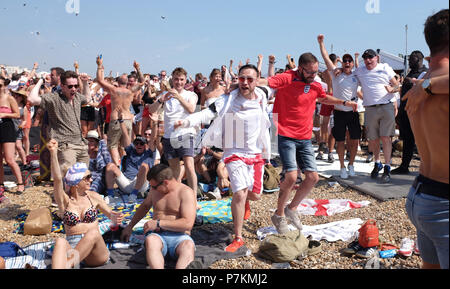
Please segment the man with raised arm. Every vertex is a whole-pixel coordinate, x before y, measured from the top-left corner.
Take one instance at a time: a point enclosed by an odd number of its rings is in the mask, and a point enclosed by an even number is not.
[[[337,142],[337,151],[341,167],[340,177],[344,179],[348,178],[348,176],[355,176],[354,165],[354,160],[357,152],[358,144],[361,134],[361,128],[359,122],[359,114],[350,107],[342,105],[334,105],[334,125],[332,129],[332,133]],[[352,71],[354,66],[354,62],[352,57],[350,54],[346,54],[342,57],[343,67],[343,73],[336,77],[334,73],[336,67],[330,59],[324,44],[324,35],[320,34],[318,37],[318,41],[321,53],[332,80],[333,92],[334,97],[341,99],[346,102],[351,101],[357,102],[358,95],[357,97],[358,82]],[[347,129],[348,129],[350,138],[349,142],[347,146],[350,153],[350,158],[348,166],[348,174],[344,164],[345,142]]]
[[[301,202],[312,189],[319,179],[311,140],[313,124],[313,116],[317,98],[324,103],[335,105],[339,104],[352,107],[355,112],[358,105],[352,101],[345,101],[326,94],[321,85],[314,79],[318,72],[318,60],[312,53],[304,53],[299,58],[297,70],[290,70],[284,73],[276,75],[267,79],[260,79],[259,85],[268,85],[273,89],[277,89],[273,113],[278,115],[277,131],[278,135],[278,149],[285,173],[285,178],[280,187],[277,209],[271,219],[279,233],[289,232],[286,217],[301,231],[302,225],[296,209]],[[299,186],[291,203],[287,207],[286,205],[297,178],[297,161],[305,175],[305,179]]]
[[[153,207],[153,219],[146,222],[144,226],[146,255],[147,262],[151,269],[164,269],[164,258],[168,253],[171,258],[177,258],[176,269],[184,269],[194,260],[195,252],[195,246],[194,242],[190,236],[195,220],[196,214],[196,202],[195,195],[191,188],[177,181],[171,169],[162,163],[151,168],[147,175],[147,179],[151,187],[150,193],[136,211],[127,227],[122,232],[122,240],[129,241],[133,228]]]
[[[122,118],[130,136],[131,136],[132,126],[132,120],[134,116],[130,111],[130,107],[132,103],[135,90],[127,89],[128,79],[127,75],[121,75],[118,80],[118,87],[116,87],[104,79],[104,73],[103,60],[101,57],[97,57],[97,76],[96,76],[98,84],[110,95],[111,103],[111,108],[110,123],[108,129],[107,136],[108,142],[107,142],[111,155],[113,161],[116,165],[120,165],[119,145],[124,147],[124,140],[118,119],[118,111],[122,112]]]

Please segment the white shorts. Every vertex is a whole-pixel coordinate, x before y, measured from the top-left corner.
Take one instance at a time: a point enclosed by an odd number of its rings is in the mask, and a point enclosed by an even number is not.
[[[233,154],[233,155],[224,159],[225,164],[229,175],[232,191],[235,192],[248,188],[249,192],[252,192],[257,194],[261,194],[263,187],[264,165],[264,161],[261,157],[261,155],[239,154]]]
[[[121,173],[119,177],[116,178],[116,183],[121,191],[126,193],[129,194],[133,191],[134,188],[136,183],[137,177],[136,177],[132,180],[129,179],[122,174],[124,173]],[[149,184],[147,180],[146,179],[143,185],[139,190],[139,192],[144,192],[148,190]]]

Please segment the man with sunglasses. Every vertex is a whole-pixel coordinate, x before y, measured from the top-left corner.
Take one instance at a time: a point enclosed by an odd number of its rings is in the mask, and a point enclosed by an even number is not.
[[[114,163],[109,163],[106,168],[106,184],[108,197],[113,198],[114,196],[114,182],[118,185],[120,191],[131,198],[136,199],[139,193],[145,193],[147,190],[149,185],[146,176],[150,168],[154,165],[155,154],[154,129],[152,132],[151,140],[147,147],[147,140],[144,136],[137,135],[132,144],[127,126],[124,123],[122,119],[123,115],[120,111],[118,114],[118,119],[125,142],[125,148],[126,156],[123,158],[121,171]]]
[[[194,260],[195,254],[195,245],[193,240],[190,235],[196,218],[196,203],[195,195],[191,188],[177,181],[172,170],[166,165],[160,164],[151,168],[147,176],[147,180],[150,184],[151,188],[151,192],[137,209],[130,222],[122,231],[121,238],[123,241],[128,242],[131,235],[133,227],[153,208],[153,218],[144,224],[145,244],[145,251],[147,263],[151,269],[164,269],[166,255],[176,260],[176,264],[175,269],[184,269]]]
[[[392,142],[392,137],[395,133],[395,115],[396,101],[394,93],[399,92],[401,86],[395,77],[395,73],[391,67],[385,63],[379,63],[379,56],[373,49],[367,49],[362,56],[365,66],[358,67],[354,72],[361,86],[363,95],[363,105],[365,108],[365,125],[367,129],[367,137],[369,141],[369,150],[373,152],[375,163],[373,171],[371,173],[371,178],[376,179],[383,167],[380,161],[380,138],[382,142],[385,164],[381,180],[384,184],[390,182]]]
[[[205,133],[202,140],[202,146],[223,148],[223,160],[227,169],[233,193],[231,208],[233,219],[235,238],[224,250],[228,252],[235,252],[245,244],[242,235],[243,222],[250,217],[250,200],[255,201],[260,199],[263,187],[264,159],[269,160],[271,147],[269,130],[270,122],[267,111],[267,94],[272,94],[257,87],[259,76],[258,68],[250,63],[241,67],[238,74],[239,84],[238,88],[229,93],[221,96],[207,108],[197,113],[192,114],[182,120],[175,121],[175,127],[194,127],[201,124],[208,124],[213,120],[209,128]]]
[[[299,58],[297,70],[292,70],[270,77],[266,80],[260,79],[259,85],[267,85],[271,88],[277,90],[273,112],[278,114],[277,130],[278,134],[278,148],[285,175],[284,181],[280,184],[280,190],[276,213],[270,218],[280,234],[289,232],[286,217],[301,231],[302,227],[297,209],[300,203],[312,189],[319,179],[311,140],[313,125],[313,118],[316,100],[332,105],[340,105],[352,107],[355,112],[357,108],[357,102],[342,100],[326,94],[321,85],[314,80],[318,72],[318,59],[311,53],[304,53]],[[305,178],[297,189],[295,195],[290,204],[286,206],[297,179],[297,163],[299,163],[304,174]]]
[[[39,89],[43,82],[41,78],[32,90],[28,99],[32,105],[40,106],[42,110],[48,112],[49,132],[49,138],[54,139],[60,144],[58,147],[58,159],[60,163],[61,170],[67,169],[77,162],[83,162],[89,165],[89,159],[87,141],[82,135],[80,116],[82,105],[87,104],[87,99],[90,95],[90,91],[88,83],[89,78],[87,74],[82,74],[79,76],[73,71],[65,71],[60,76],[61,85],[59,90],[39,96]],[[83,91],[81,95],[79,89],[78,77],[83,83]]]
[[[358,112],[354,111],[349,107],[341,105],[334,105],[334,125],[332,129],[332,133],[337,142],[337,151],[341,167],[340,177],[344,179],[348,178],[348,176],[355,176],[355,173],[353,164],[358,148],[358,144],[361,134],[361,128],[359,122],[359,116]],[[342,59],[342,73],[336,77],[333,71],[337,69],[335,65],[330,59],[324,44],[324,35],[318,35],[318,41],[323,59],[331,76],[334,96],[345,101],[351,101],[356,102],[357,98],[358,82],[353,72],[354,63],[353,58],[350,54],[345,54]],[[348,166],[348,174],[344,164],[345,142],[347,128],[349,133],[350,139],[347,145],[350,152],[350,158]]]

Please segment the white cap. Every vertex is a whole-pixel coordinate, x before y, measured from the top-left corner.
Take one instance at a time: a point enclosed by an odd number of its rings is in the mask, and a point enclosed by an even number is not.
[[[101,140],[99,138],[98,132],[95,130],[90,130],[87,134],[86,139],[93,138],[97,140]]]

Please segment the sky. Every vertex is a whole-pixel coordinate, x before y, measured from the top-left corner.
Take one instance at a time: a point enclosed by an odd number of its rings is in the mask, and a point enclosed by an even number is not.
[[[327,51],[341,56],[345,53],[363,52],[367,48],[384,50],[395,55],[409,53],[414,50],[421,50],[426,56],[430,53],[424,39],[423,30],[426,18],[442,9],[448,9],[448,1],[440,0],[318,0],[314,1],[294,0],[229,0],[225,1],[209,0],[127,0],[0,0],[0,17],[5,26],[1,33],[2,41],[0,64],[21,66],[31,68],[34,62],[39,62],[39,71],[49,71],[50,67],[59,66],[65,69],[73,69],[73,62],[78,61],[81,71],[95,76],[96,69],[95,56],[102,54],[106,74],[131,72],[134,59],[140,64],[142,72],[155,74],[164,69],[170,72],[181,65],[192,77],[199,72],[208,75],[213,68],[217,68],[233,59],[235,72],[238,63],[250,58],[250,63],[256,64],[258,54],[263,55],[263,76],[267,70],[268,55],[273,54],[277,59],[276,67],[283,68],[286,63],[286,55],[290,54],[296,60],[303,52],[312,52],[322,61],[316,35],[324,34]]]

